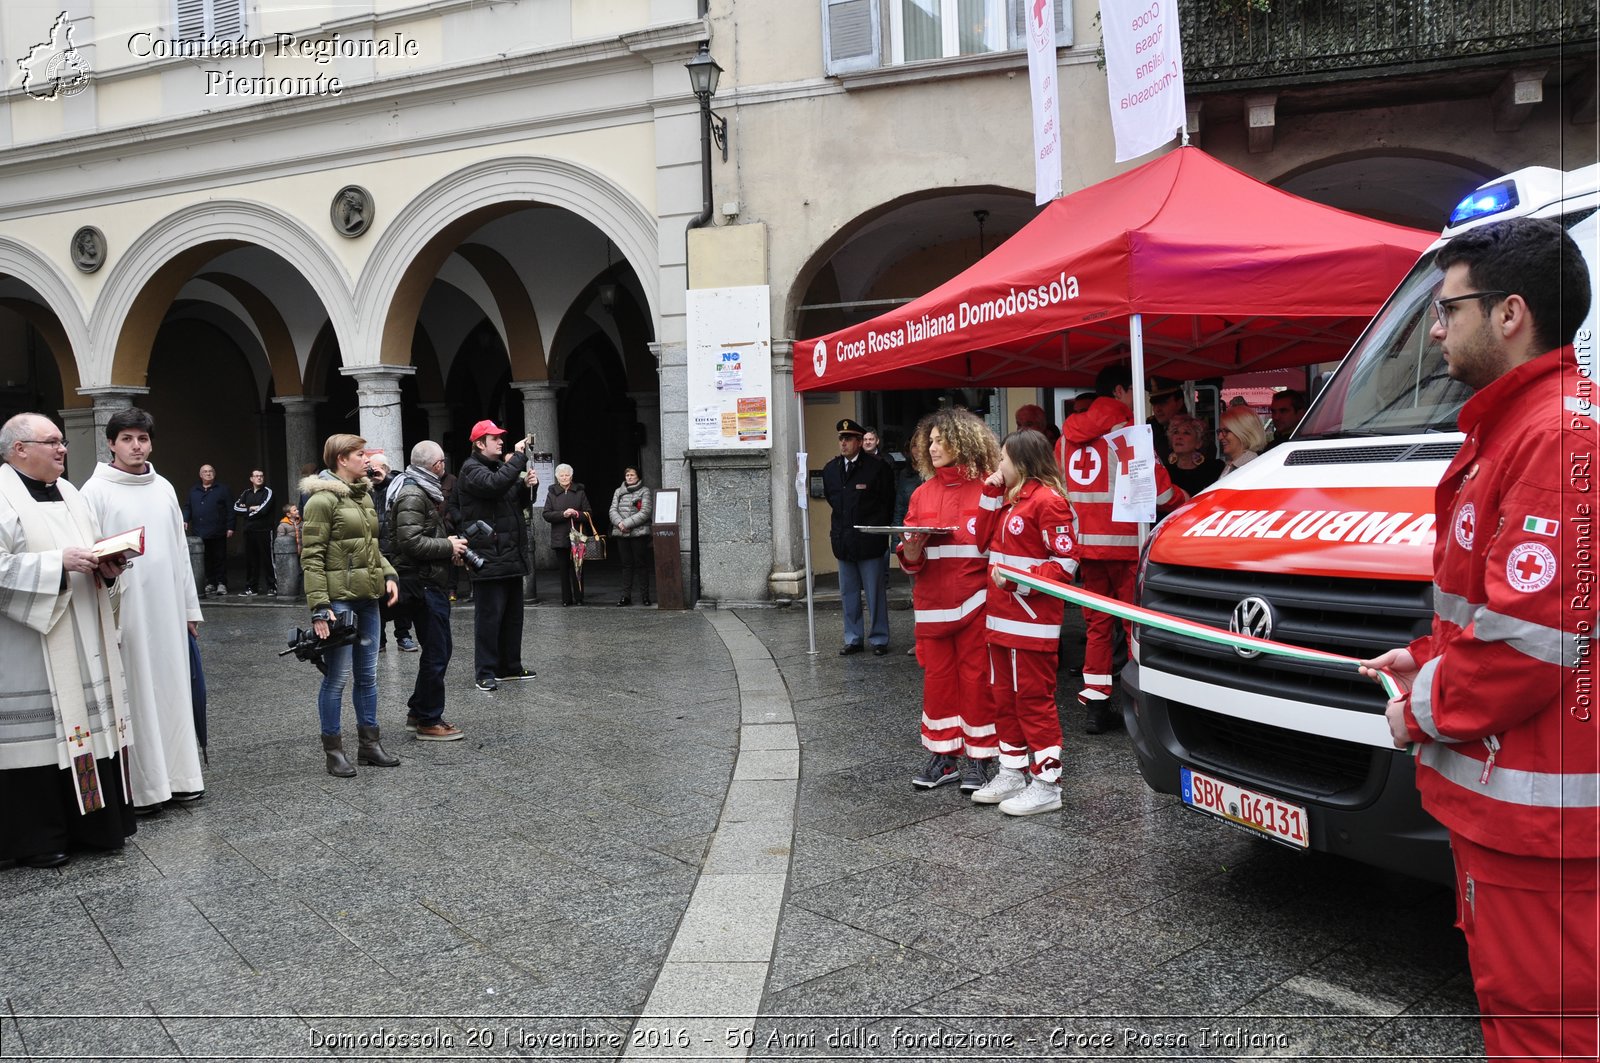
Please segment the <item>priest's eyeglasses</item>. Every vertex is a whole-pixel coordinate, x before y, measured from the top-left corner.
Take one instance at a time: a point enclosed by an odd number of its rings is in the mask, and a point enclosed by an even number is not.
[[[1496,299],[1505,299],[1510,293],[1503,291],[1479,291],[1447,298],[1441,298],[1433,300],[1432,305],[1436,318],[1442,328],[1448,329],[1450,322],[1450,317],[1455,303],[1469,300]]]
[[[43,439],[34,439],[18,440],[17,442],[25,444],[39,444],[58,449],[67,449],[70,444],[65,438],[58,437]]]

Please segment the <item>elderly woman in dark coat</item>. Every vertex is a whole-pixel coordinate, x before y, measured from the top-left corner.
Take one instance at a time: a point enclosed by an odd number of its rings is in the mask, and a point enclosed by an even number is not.
[[[570,532],[576,527],[587,531],[592,521],[592,509],[582,484],[574,482],[574,471],[570,465],[564,463],[557,466],[555,472],[556,482],[548,491],[543,510],[543,518],[551,525],[551,547],[556,553],[561,566],[562,606],[584,605],[582,584],[572,562]]]

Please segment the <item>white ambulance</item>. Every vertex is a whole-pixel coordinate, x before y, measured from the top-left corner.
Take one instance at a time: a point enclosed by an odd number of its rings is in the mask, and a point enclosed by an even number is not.
[[[1450,379],[1430,332],[1433,299],[1442,278],[1431,252],[1460,231],[1508,216],[1551,217],[1566,226],[1596,274],[1600,164],[1569,172],[1533,167],[1484,185],[1461,202],[1435,247],[1423,255],[1324,387],[1294,435],[1203,493],[1157,527],[1140,562],[1139,599],[1148,608],[1279,641],[1361,658],[1407,643],[1429,630],[1432,611],[1433,490],[1462,442],[1455,417],[1470,391]],[[1124,678],[1124,712],[1142,774],[1153,790],[1180,795],[1189,808],[1292,847],[1324,851],[1427,878],[1449,881],[1450,862],[1444,829],[1422,811],[1414,784],[1412,759],[1392,746],[1381,687],[1353,673],[1279,657],[1251,655],[1146,627],[1138,630]],[[1592,305],[1575,347],[1594,373],[1596,312]]]

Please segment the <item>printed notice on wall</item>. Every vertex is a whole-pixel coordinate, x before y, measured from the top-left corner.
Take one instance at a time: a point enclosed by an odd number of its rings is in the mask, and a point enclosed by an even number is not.
[[[687,292],[687,375],[690,445],[692,449],[763,449],[771,447],[770,290],[766,285],[715,289],[692,289]]]
[[[690,448],[701,449],[720,447],[722,443],[721,412],[716,405],[695,407],[690,414]]]

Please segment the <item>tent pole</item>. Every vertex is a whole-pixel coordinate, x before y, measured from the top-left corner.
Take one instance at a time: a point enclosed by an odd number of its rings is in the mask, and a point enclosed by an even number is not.
[[[1145,419],[1144,413],[1146,394],[1142,317],[1138,312],[1129,316],[1129,334],[1132,370],[1133,396],[1135,424],[1143,423]],[[1138,526],[1138,540],[1141,549],[1149,535],[1150,525],[1141,521]]]
[[[815,656],[817,652],[815,637],[814,610],[814,585],[810,553],[811,545],[809,510],[806,506],[801,506],[800,512],[803,534],[803,550],[805,575],[808,636],[808,655]],[[803,394],[796,392],[798,437],[799,445],[798,454],[806,453],[806,445]],[[809,491],[808,470],[800,467],[796,472],[801,481],[796,485],[799,491]],[[797,493],[797,503],[801,500]]]

